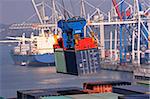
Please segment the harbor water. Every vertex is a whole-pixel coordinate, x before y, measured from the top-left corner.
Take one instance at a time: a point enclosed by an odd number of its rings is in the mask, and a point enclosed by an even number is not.
[[[82,85],[84,82],[93,81],[98,81],[102,80],[107,81],[112,80],[116,80],[133,81],[133,74],[131,73],[125,72],[111,71],[105,70],[101,70],[99,74],[95,75],[83,76],[77,76],[64,74],[56,73],[56,71],[55,67],[45,67],[39,66],[41,67],[36,67],[24,66],[14,65],[9,52],[13,47],[13,45],[0,45],[0,96],[7,98],[10,97],[16,97],[16,91],[19,90],[34,89],[45,88],[49,88],[68,87],[82,87]]]

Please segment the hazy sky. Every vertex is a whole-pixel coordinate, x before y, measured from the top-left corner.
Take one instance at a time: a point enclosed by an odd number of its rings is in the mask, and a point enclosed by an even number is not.
[[[10,24],[13,23],[21,23],[27,19],[28,17],[32,16],[35,12],[31,2],[31,0],[0,0],[0,23]],[[92,4],[96,6],[96,5],[100,5],[101,10],[105,11],[109,9],[110,9],[111,3],[112,0],[86,0],[88,1],[92,3]],[[65,1],[65,5],[66,5],[68,9],[71,9],[71,7],[76,11],[80,12],[79,11],[79,7],[77,7],[77,5],[79,6],[79,4],[76,5],[77,2],[79,2],[79,0],[71,0],[73,2],[71,6],[70,1],[70,0],[63,0]],[[150,0],[144,0],[148,2],[149,1],[150,3]],[[59,1],[63,1],[61,0],[56,0]],[[127,1],[131,1],[133,0],[129,0]],[[34,0],[37,1],[39,0]],[[46,0],[49,1],[51,0]],[[89,11],[91,11],[90,9]]]
[[[21,23],[29,17],[33,15],[35,12],[31,2],[31,0],[0,0],[0,23],[10,24],[13,23]],[[101,3],[103,1],[105,1],[105,3],[101,5],[102,7],[103,8],[108,8],[110,5],[107,4],[110,3],[111,0],[87,0],[96,5],[97,5]],[[74,4],[80,1],[78,0],[72,0],[73,9],[76,10],[79,8],[74,5]],[[67,5],[67,9],[69,7],[71,7],[70,2],[70,0],[63,0],[65,1],[65,5]],[[61,0],[56,0],[59,1],[63,1]],[[102,9],[104,10],[106,9],[104,9]]]
[[[0,16],[1,20],[0,18],[0,23],[7,23],[5,24],[17,22],[18,23],[23,22],[23,21],[34,13],[34,10],[31,3],[31,0],[0,0]]]

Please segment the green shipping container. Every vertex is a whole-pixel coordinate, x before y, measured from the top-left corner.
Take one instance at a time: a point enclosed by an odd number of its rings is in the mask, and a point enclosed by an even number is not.
[[[63,49],[56,49],[54,53],[55,54],[55,58],[56,70],[57,72],[66,73],[67,73],[66,63],[65,58],[64,52]]]
[[[123,96],[123,95],[112,93],[103,93],[99,94],[90,94],[76,95],[67,95],[67,96],[72,98],[73,99],[118,99],[119,96]]]
[[[118,99],[119,96],[123,96],[123,95],[115,93],[104,93],[100,94],[90,94],[92,95],[100,97],[100,99]]]
[[[41,97],[40,99],[72,99],[72,98],[65,96],[49,96],[45,97]]]
[[[87,94],[83,94],[81,95],[77,95],[63,96],[53,96],[45,97],[41,97],[41,99],[101,99],[98,97],[92,96]]]
[[[95,96],[88,94],[84,94],[82,95],[69,95],[67,96],[72,98],[70,99],[100,99],[100,97]]]
[[[73,95],[59,96],[53,96],[41,97],[41,99],[118,99],[119,96],[123,96],[124,95],[113,93],[103,93],[99,94],[83,94]]]

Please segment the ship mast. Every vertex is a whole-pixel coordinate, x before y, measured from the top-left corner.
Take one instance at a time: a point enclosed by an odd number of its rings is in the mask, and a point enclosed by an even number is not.
[[[37,7],[37,5],[38,5],[40,4],[36,4],[35,1],[36,0],[32,0],[32,3],[35,10],[37,14],[39,20],[42,25],[43,23],[43,21],[40,13]],[[43,3],[42,4],[43,6]]]
[[[52,0],[52,20],[53,20],[55,25],[55,29],[54,34],[57,34],[57,23],[58,15],[56,10],[56,6],[54,5],[56,5],[55,0]]]

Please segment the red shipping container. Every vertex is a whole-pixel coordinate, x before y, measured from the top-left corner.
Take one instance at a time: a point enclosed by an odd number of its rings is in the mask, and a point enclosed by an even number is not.
[[[84,89],[84,92],[93,93],[103,93],[112,92],[112,85],[101,85],[97,86],[90,87],[92,88],[90,89]]]
[[[132,85],[131,84],[131,82],[117,81],[102,81],[98,82],[91,82],[83,83],[83,88],[84,92],[93,93],[103,93],[112,92],[112,87],[115,86]]]
[[[75,44],[75,50],[85,50],[99,47],[97,46],[97,42],[92,38],[83,38],[85,39],[81,39],[77,41],[77,44]]]

